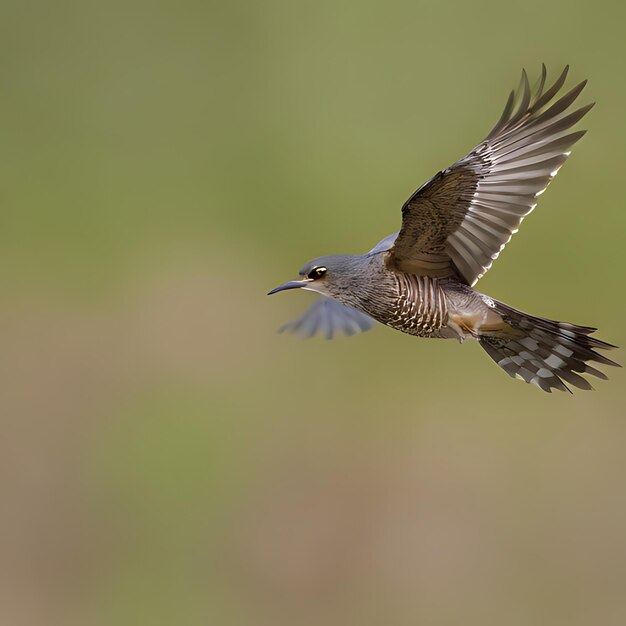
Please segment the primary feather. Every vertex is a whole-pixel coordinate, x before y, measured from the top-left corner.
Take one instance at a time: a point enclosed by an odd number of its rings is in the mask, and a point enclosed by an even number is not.
[[[569,155],[571,146],[583,136],[585,131],[569,131],[589,111],[593,103],[567,113],[587,82],[582,82],[555,101],[567,75],[568,67],[545,93],[546,70],[544,65],[540,80],[535,90],[531,90],[525,70],[517,92],[511,92],[502,116],[487,137],[467,155],[428,181],[409,198],[402,209],[403,217],[402,228],[390,253],[390,266],[398,270],[440,277],[455,277],[472,286],[487,271],[526,216],[535,208],[538,196],[544,191]]]

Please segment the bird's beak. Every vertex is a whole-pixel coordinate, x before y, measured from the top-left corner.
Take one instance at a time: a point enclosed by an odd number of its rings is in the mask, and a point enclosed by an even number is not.
[[[271,295],[281,291],[291,289],[300,288],[304,286],[310,282],[308,279],[289,281],[278,287],[269,292],[267,295]]]

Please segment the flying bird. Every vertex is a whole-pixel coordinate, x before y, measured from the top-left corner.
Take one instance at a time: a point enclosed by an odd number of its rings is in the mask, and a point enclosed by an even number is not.
[[[403,205],[401,231],[387,237],[364,255],[330,255],[317,258],[302,266],[299,280],[289,281],[268,294],[299,287],[322,295],[300,318],[282,327],[305,336],[323,334],[329,339],[337,332],[352,334],[369,330],[378,322],[405,333],[425,338],[476,339],[488,354],[505,372],[550,393],[554,389],[570,391],[568,384],[583,389],[593,388],[581,373],[607,379],[605,374],[589,364],[619,365],[598,352],[616,347],[590,335],[597,329],[529,315],[473,289],[498,256],[570,154],[571,148],[586,132],[572,129],[592,107],[593,103],[571,110],[587,81],[583,81],[558,98],[569,70],[568,66],[547,90],[545,64],[535,88],[531,89],[524,70],[518,89],[511,92],[501,117],[486,138],[467,155],[423,184]]]

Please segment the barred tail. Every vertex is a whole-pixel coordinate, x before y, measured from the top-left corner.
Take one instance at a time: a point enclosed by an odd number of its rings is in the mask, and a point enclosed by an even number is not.
[[[528,383],[533,383],[545,391],[551,392],[553,388],[571,392],[566,383],[585,390],[593,389],[590,383],[579,374],[584,373],[606,380],[608,376],[586,363],[590,361],[620,367],[618,364],[595,351],[597,349],[612,349],[616,347],[590,336],[596,329],[532,316],[494,300],[492,309],[500,315],[505,323],[504,329],[489,331],[478,337],[481,345],[493,360],[512,377],[519,377]]]

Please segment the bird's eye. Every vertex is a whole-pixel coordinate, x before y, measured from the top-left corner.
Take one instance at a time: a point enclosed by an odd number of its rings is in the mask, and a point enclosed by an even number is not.
[[[312,280],[316,280],[316,279],[320,278],[326,274],[327,270],[325,267],[320,266],[313,269],[308,273],[307,277]]]

